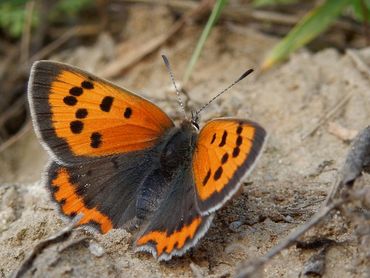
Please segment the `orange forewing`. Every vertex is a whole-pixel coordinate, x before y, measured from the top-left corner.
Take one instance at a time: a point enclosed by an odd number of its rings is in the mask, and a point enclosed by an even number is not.
[[[138,247],[145,245],[152,242],[155,246],[157,256],[159,257],[165,252],[169,254],[175,249],[182,249],[188,239],[193,239],[195,234],[200,226],[202,221],[200,216],[196,218],[188,225],[183,226],[181,229],[171,234],[167,234],[167,231],[152,231],[142,236],[138,239],[136,243]]]
[[[156,106],[148,101],[129,92],[112,86],[104,81],[90,78],[86,75],[68,70],[62,70],[52,83],[50,89],[49,102],[51,106],[52,118],[57,136],[64,139],[68,144],[75,155],[98,156],[129,152],[148,148],[154,145],[159,137],[163,135],[164,131],[173,125],[172,121]],[[81,88],[75,89],[78,95],[82,89],[82,94],[78,96],[71,95],[72,88]],[[78,111],[87,111],[87,115],[77,115]],[[94,146],[93,134],[97,135]],[[70,105],[75,99],[77,100],[76,104]],[[85,88],[82,86],[86,81]]]
[[[251,167],[245,163],[253,156],[253,161],[249,161],[252,165],[262,146],[265,136],[265,131],[259,126],[251,122],[234,119],[218,119],[208,123],[200,132],[193,156],[193,172],[198,199],[200,203],[209,201],[214,196],[218,194],[220,197],[215,201],[216,205],[221,205],[226,198],[225,195],[234,190],[229,187],[235,187],[244,174]]]
[[[78,223],[78,225],[89,224],[94,223],[98,225],[102,233],[106,233],[113,228],[112,222],[110,221],[109,217],[105,215],[95,208],[89,208],[85,205],[83,200],[76,192],[76,186],[70,182],[70,176],[66,168],[62,167],[57,171],[55,178],[51,180],[51,186],[53,194],[53,198],[61,205],[61,209],[64,214],[72,217],[78,214],[82,214],[83,216]]]

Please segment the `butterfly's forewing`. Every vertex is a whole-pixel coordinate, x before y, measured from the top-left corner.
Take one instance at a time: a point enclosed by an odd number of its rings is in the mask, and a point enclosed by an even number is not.
[[[120,88],[108,82],[74,67],[59,63],[47,61],[39,61],[33,65],[29,82],[29,95],[30,107],[34,122],[35,128],[43,142],[56,160],[65,163],[81,162],[85,158],[93,158],[136,151],[146,149],[154,146],[167,130],[174,126],[172,121],[162,110],[152,103],[125,89]]]
[[[193,156],[193,173],[195,184],[198,206],[203,215],[214,211],[222,206],[238,189],[243,178],[252,168],[264,144],[266,137],[266,132],[259,124],[249,121],[229,118],[213,120],[207,123],[200,132]]]
[[[207,231],[213,218],[213,215],[202,216],[199,212],[196,205],[194,195],[194,186],[189,163],[185,163],[175,174],[169,186],[171,190],[155,214],[151,217],[148,225],[139,236],[136,241],[137,251],[146,251],[151,253],[160,260],[169,260],[174,255],[178,256],[183,254],[190,248],[194,246],[198,241]]]

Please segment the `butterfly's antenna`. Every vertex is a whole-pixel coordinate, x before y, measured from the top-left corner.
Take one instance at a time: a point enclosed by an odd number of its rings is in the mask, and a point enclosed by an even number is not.
[[[184,113],[186,119],[187,117],[186,113],[185,108],[180,95],[180,91],[178,89],[176,85],[175,79],[173,73],[168,59],[165,55],[161,55],[168,71],[170,75],[171,80],[175,88],[178,101]]]
[[[221,95],[227,91],[235,85],[246,77],[255,70],[251,69],[250,69],[245,72],[235,81],[225,89],[223,90],[215,96],[207,103],[200,108],[195,114],[196,118],[202,110],[203,110],[216,99]]]

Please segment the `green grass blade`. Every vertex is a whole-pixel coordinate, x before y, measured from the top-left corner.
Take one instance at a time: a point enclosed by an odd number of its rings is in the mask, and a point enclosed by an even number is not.
[[[354,0],[327,0],[327,1],[310,12],[289,32],[287,36],[278,43],[267,56],[261,65],[261,69],[265,70],[270,68],[277,63],[288,57],[289,54],[311,41],[330,26],[341,13],[345,7],[347,7]]]
[[[356,19],[362,22],[365,22],[370,21],[370,0],[353,0],[352,4],[352,8],[355,15]]]
[[[183,78],[183,84],[187,83],[190,77],[196,63],[200,55],[206,41],[213,27],[217,21],[220,15],[222,10],[226,4],[227,4],[228,0],[217,0],[217,1],[208,20],[198,41],[196,47],[188,64]]]

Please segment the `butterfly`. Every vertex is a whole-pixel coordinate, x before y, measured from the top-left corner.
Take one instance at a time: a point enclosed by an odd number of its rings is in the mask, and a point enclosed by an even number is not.
[[[77,226],[84,225],[92,226],[104,234],[115,228],[136,229],[135,250],[149,252],[159,260],[168,260],[172,257],[182,255],[202,238],[209,228],[216,211],[238,191],[244,178],[253,168],[266,140],[266,130],[257,123],[245,119],[229,118],[220,118],[209,121],[199,132],[199,111],[189,119],[185,119],[178,126],[156,105],[144,98],[73,66],[51,61],[38,61],[33,64],[28,85],[28,97],[34,128],[43,146],[51,156],[51,161],[46,170],[46,184],[62,215],[72,218],[80,216]],[[168,59],[164,56],[166,65],[170,71]],[[171,79],[176,87],[171,70]]]

